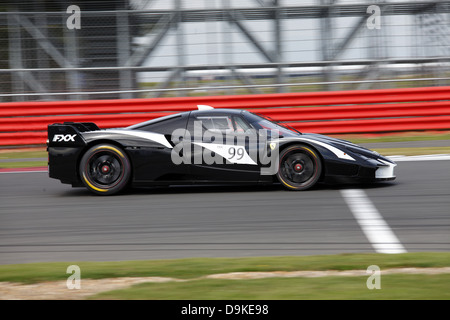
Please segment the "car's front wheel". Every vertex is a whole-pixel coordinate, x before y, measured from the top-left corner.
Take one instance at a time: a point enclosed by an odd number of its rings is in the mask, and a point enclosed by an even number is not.
[[[277,178],[284,187],[290,190],[294,190],[299,191],[308,189],[315,185],[319,180],[321,176],[322,168],[321,160],[317,152],[308,146],[302,145],[292,145],[283,150],[280,154],[279,159],[279,166],[277,174]]]
[[[107,195],[115,194],[123,190],[128,184],[131,174],[131,166],[127,155],[122,149],[114,145],[108,144],[100,144],[92,147],[84,154],[80,162],[79,169],[81,180],[88,189],[96,194]]]

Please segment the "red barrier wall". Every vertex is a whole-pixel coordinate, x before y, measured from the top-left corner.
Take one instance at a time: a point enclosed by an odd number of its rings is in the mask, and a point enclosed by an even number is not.
[[[407,131],[416,130],[439,130],[450,129],[450,87],[425,87],[419,88],[323,92],[221,96],[161,98],[151,99],[96,100],[0,103],[0,146],[45,144],[47,137],[46,130],[48,124],[67,121],[80,122],[95,122],[101,128],[122,127],[176,112],[196,109],[198,105],[210,105],[216,108],[235,108],[248,109],[288,123],[301,131],[330,134]]]

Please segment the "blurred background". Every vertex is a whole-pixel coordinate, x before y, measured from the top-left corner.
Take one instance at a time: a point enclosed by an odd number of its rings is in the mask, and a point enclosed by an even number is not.
[[[98,1],[77,0],[32,0],[28,1],[2,1],[0,5],[0,102],[22,101],[139,98],[289,92],[368,89],[450,85],[448,66],[450,58],[450,1],[352,0],[121,0]]]
[[[373,264],[382,267],[448,267],[450,247],[450,167],[450,0],[60,0],[0,1],[0,264],[60,261],[133,261],[127,264],[106,266],[103,262],[93,269],[94,278],[114,276],[202,276],[205,269],[216,272],[293,270],[364,269]],[[372,253],[381,251],[362,230],[371,223],[378,229],[380,219],[359,218],[348,205],[350,197],[338,187],[324,185],[310,192],[290,193],[274,187],[162,188],[135,191],[116,197],[94,197],[86,190],[75,190],[48,177],[47,125],[65,122],[95,122],[101,129],[127,126],[175,112],[195,109],[198,103],[220,107],[243,107],[272,117],[302,131],[341,137],[390,157],[398,163],[396,182],[362,187],[361,203],[371,218],[374,212],[385,218],[409,254],[373,259]],[[375,298],[364,280],[328,280],[301,286],[298,279],[270,280],[255,286],[228,287],[185,282],[185,289],[164,283],[138,290],[138,296],[120,295],[112,298],[203,299],[215,298],[250,299]],[[448,298],[448,273],[442,276],[401,275],[391,283],[386,281],[376,297],[382,299]],[[136,264],[135,260],[170,259],[200,257],[306,256],[335,254],[321,263],[314,257],[299,264],[296,260],[248,260],[231,268],[229,263],[201,264],[196,260],[162,264]],[[54,264],[36,268],[11,266],[12,271],[0,272],[0,291],[6,299],[17,297],[5,290],[4,281],[17,281],[14,268],[23,280],[67,279],[66,264]],[[51,288],[40,294],[35,287],[21,291],[19,299],[68,296]],[[242,96],[261,93],[299,93],[286,95]],[[371,255],[352,258],[341,253],[367,253]],[[121,99],[177,97],[172,99],[130,100]],[[90,274],[82,265],[83,282]],[[394,89],[361,92],[368,89]],[[315,287],[320,294],[310,295]]]

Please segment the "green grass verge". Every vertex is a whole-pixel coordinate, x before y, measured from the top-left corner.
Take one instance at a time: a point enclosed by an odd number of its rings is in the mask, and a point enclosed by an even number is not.
[[[0,168],[9,168],[7,169],[22,168],[40,167],[44,167],[48,165],[47,161],[20,161],[16,162],[7,162],[1,163],[0,161]]]
[[[0,152],[0,160],[11,159],[16,159],[37,158],[47,158],[48,155],[44,148],[43,150],[25,151],[18,150],[16,151],[12,151]]]
[[[450,292],[448,288],[450,284],[450,274],[436,275],[414,275],[399,274],[395,275],[381,275],[380,289],[369,290],[365,284],[369,276],[349,277],[338,276],[314,278],[272,278],[253,280],[213,280],[205,279],[187,282],[153,283],[146,283],[132,286],[126,289],[110,291],[92,296],[89,299],[152,300],[257,300],[326,300],[337,299],[344,300],[411,299],[419,299],[446,300],[450,299]]]
[[[4,161],[0,162],[0,168],[17,168],[36,167],[47,166],[47,161],[28,161],[25,159],[34,158],[47,158],[47,153],[44,148],[43,150],[23,151],[19,150],[0,152],[0,160],[6,160],[10,159],[16,161]],[[446,140],[450,140],[450,133],[445,133],[443,134],[425,134],[402,136],[404,135],[397,135],[377,137],[367,137],[359,135],[335,136],[339,138],[345,139],[357,144],[386,142],[419,141]],[[418,148],[394,148],[372,149],[385,156],[394,155],[414,155],[437,154],[450,154],[450,147],[428,147],[424,148],[420,147]],[[18,161],[14,159],[24,159],[24,161]]]
[[[423,134],[415,135],[409,133],[408,135],[402,134],[396,134],[384,136],[376,137],[369,137],[358,135],[331,135],[333,136],[347,140],[357,144],[361,143],[379,143],[393,142],[416,141],[422,141],[445,140],[450,140],[450,133],[438,134]]]
[[[373,148],[372,150],[376,151],[382,155],[386,156],[399,155],[409,156],[420,155],[443,154],[450,154],[450,147],[420,147],[416,148]]]
[[[68,266],[74,264],[80,266],[82,279],[96,279],[120,277],[167,277],[183,279],[192,279],[212,274],[235,272],[320,270],[364,270],[371,265],[377,265],[382,269],[394,268],[415,267],[425,268],[430,267],[450,267],[450,252],[434,253],[381,254],[351,254],[304,256],[260,257],[238,258],[196,258],[165,260],[130,261],[120,262],[62,262],[40,263],[8,265],[0,265],[0,281],[32,283],[55,280],[66,280],[68,276],[66,272]]]
[[[47,166],[47,160],[43,160],[31,161],[26,159],[39,158],[43,158],[47,159],[48,155],[44,148],[41,150],[34,150],[30,151],[26,150],[22,151],[23,150],[6,151],[0,152],[0,168],[21,168],[36,167],[40,167]],[[13,161],[6,161],[8,160],[15,160]]]

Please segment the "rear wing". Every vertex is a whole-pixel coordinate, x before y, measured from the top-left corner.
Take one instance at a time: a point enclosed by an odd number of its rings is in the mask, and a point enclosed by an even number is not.
[[[71,147],[82,146],[87,145],[81,133],[91,131],[95,131],[100,130],[98,126],[94,123],[86,122],[65,122],[63,123],[57,123],[48,125],[48,137],[47,144],[48,146],[63,147]]]

